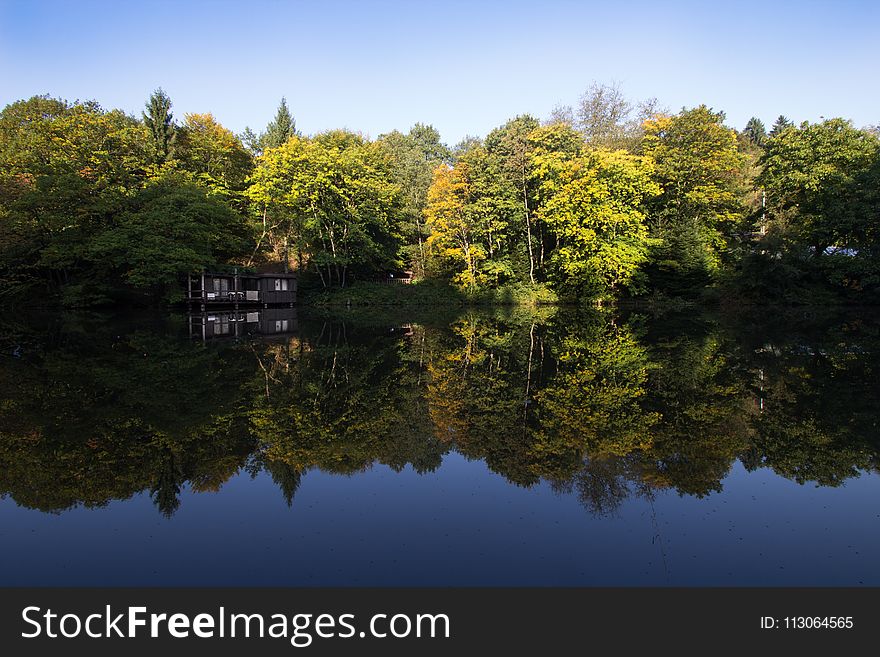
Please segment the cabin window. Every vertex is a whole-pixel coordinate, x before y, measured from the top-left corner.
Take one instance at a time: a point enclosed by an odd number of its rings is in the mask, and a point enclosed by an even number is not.
[[[275,291],[288,291],[288,283],[289,283],[288,279],[275,279],[274,283],[275,287]]]
[[[223,279],[215,278],[213,281],[214,292],[227,292],[229,289],[229,283],[228,279]]]

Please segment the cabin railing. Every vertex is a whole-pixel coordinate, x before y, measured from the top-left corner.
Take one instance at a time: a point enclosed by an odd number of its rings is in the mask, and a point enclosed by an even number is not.
[[[224,291],[209,291],[193,290],[187,299],[192,300],[201,300],[217,302],[239,302],[244,301],[259,302],[261,298],[259,290],[242,290],[236,291],[232,290]]]
[[[391,277],[387,278],[379,278],[375,279],[375,282],[386,284],[412,284],[413,280],[411,277]]]

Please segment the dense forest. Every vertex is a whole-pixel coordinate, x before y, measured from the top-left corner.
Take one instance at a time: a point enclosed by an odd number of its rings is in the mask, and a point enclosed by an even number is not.
[[[299,271],[301,289],[336,291],[410,272],[417,287],[453,290],[462,300],[488,298],[545,302],[663,296],[711,300],[726,297],[762,302],[876,302],[880,297],[880,143],[877,128],[860,129],[840,118],[796,125],[781,115],[769,130],[755,117],[740,131],[725,125],[725,113],[702,106],[669,113],[654,101],[630,102],[617,87],[593,83],[575,107],[558,107],[546,121],[520,114],[481,138],[468,138],[450,149],[433,126],[420,124],[371,139],[343,129],[307,136],[300,132],[284,99],[264,131],[233,134],[208,113],[174,118],[171,99],[159,88],[150,96],[140,117],[103,109],[96,102],[69,102],[42,95],[10,104],[0,114],[0,302],[13,303],[24,298],[55,300],[69,306],[176,301],[186,274],[227,267]]]

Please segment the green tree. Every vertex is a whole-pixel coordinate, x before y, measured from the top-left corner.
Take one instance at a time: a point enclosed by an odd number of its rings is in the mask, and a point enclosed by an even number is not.
[[[118,221],[95,236],[90,247],[90,256],[97,263],[101,263],[104,277],[116,276],[136,289],[174,300],[181,296],[180,276],[184,273],[194,273],[243,254],[248,244],[245,222],[224,203],[205,190],[172,176],[150,182],[132,201],[131,207],[120,215]]]
[[[529,136],[533,157],[546,154],[556,154],[564,157],[575,156],[582,152],[585,147],[583,137],[569,124],[565,122],[555,122],[535,129]]]
[[[388,150],[392,158],[395,181],[401,187],[403,206],[402,228],[406,245],[405,258],[412,266],[417,277],[424,276],[427,268],[427,255],[425,244],[427,237],[424,214],[427,206],[427,197],[434,170],[441,162],[447,161],[450,157],[450,152],[440,140],[439,132],[431,126],[416,123],[406,135],[397,131],[381,136],[379,140]]]
[[[652,276],[654,285],[678,293],[692,291],[708,284],[719,271],[728,243],[728,235],[743,217],[742,194],[746,161],[738,149],[736,132],[723,125],[724,114],[701,106],[671,117],[659,116],[646,122],[642,150],[655,161],[655,179],[663,191],[649,206],[649,220],[652,236],[662,240],[652,254]]]
[[[146,104],[143,114],[143,120],[150,133],[154,150],[156,162],[160,164],[168,160],[171,156],[175,140],[176,130],[171,111],[172,103],[170,98],[160,87],[153,92]]]
[[[177,152],[181,168],[194,174],[199,182],[224,197],[233,198],[246,187],[245,182],[253,167],[252,157],[239,140],[232,132],[221,125],[210,113],[204,114],[186,114],[184,124],[179,131]]]
[[[751,117],[747,123],[743,131],[744,136],[753,144],[757,146],[763,146],[767,138],[765,127],[762,121],[755,117]]]
[[[293,242],[297,257],[297,265],[300,270],[305,266],[306,245],[305,222],[310,214],[316,216],[319,197],[315,187],[317,180],[313,174],[315,157],[313,141],[300,137],[293,137],[280,147],[271,150],[261,156],[252,175],[249,179],[246,194],[257,215],[257,235],[254,251],[249,261],[249,265],[258,257],[280,260],[287,266],[289,262],[289,247]]]
[[[260,138],[251,128],[246,126],[244,130],[237,137],[242,144],[250,153],[255,158],[262,154],[262,147],[260,142]]]
[[[291,241],[296,245],[298,266],[311,265],[325,286],[336,285],[345,287],[351,276],[368,276],[375,272],[400,267],[400,190],[393,180],[390,157],[382,145],[346,131],[331,131],[309,139],[294,136],[286,143],[263,154],[251,179],[247,194],[257,210],[259,226],[258,249],[268,242],[277,257],[286,262],[288,245]]]
[[[865,131],[856,129],[844,119],[830,119],[817,124],[803,123],[800,127],[785,129],[769,139],[762,160],[763,170],[757,181],[767,190],[771,231],[783,241],[783,246],[790,255],[812,253],[812,259],[837,283],[858,288],[880,281],[876,251],[879,235],[873,217],[877,212],[878,164],[880,157],[880,139]]]
[[[779,115],[773,125],[769,134],[770,137],[774,137],[776,136],[786,129],[794,126],[793,122],[784,115]]]
[[[535,220],[534,186],[532,172],[532,147],[528,136],[540,125],[536,118],[527,115],[522,115],[508,121],[505,125],[491,131],[485,140],[485,147],[490,156],[499,158],[502,168],[516,192],[521,208],[521,225],[524,229],[528,267],[528,281],[535,285],[540,249],[536,246],[539,236],[533,235]]]
[[[119,111],[106,112],[93,102],[71,104],[46,97],[35,97],[8,105],[0,115],[0,282],[8,291],[43,282],[51,292],[64,287],[71,290],[89,276],[84,276],[91,266],[88,246],[92,237],[112,222],[114,216],[125,207],[129,196],[143,184],[149,167],[148,136],[143,125]]]
[[[434,180],[428,194],[428,206],[426,210],[429,252],[439,256],[439,272],[451,274],[457,285],[472,292],[490,285],[497,287],[514,279],[521,233],[517,228],[520,224],[523,205],[502,159],[491,153],[477,142],[459,154],[454,166],[441,165],[435,172]]]
[[[345,287],[349,270],[356,275],[368,276],[375,272],[400,268],[400,188],[394,183],[390,160],[380,144],[367,141],[360,136],[346,131],[332,131],[317,136],[314,141],[318,147],[320,173],[319,184],[323,189],[319,192],[320,210],[307,225],[310,230],[312,259],[318,268],[326,267],[328,274],[325,284],[329,284],[335,278],[335,283]]]
[[[275,118],[268,124],[266,129],[260,138],[260,144],[262,151],[278,147],[285,143],[293,136],[297,134],[295,121],[290,112],[285,98],[282,97]]]
[[[497,286],[512,281],[515,277],[521,246],[521,232],[517,229],[522,208],[517,191],[506,172],[504,162],[481,146],[477,146],[460,155],[456,164],[457,169],[465,166],[470,184],[470,193],[468,211],[471,215],[486,257],[480,268],[480,279],[485,284]]]

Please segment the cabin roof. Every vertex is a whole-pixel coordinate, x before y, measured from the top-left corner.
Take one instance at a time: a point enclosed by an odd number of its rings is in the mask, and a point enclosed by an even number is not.
[[[285,278],[290,279],[297,278],[297,272],[290,272],[286,273],[238,273],[239,278],[249,278],[253,279],[266,278]],[[233,278],[236,274],[225,272],[205,272],[205,277],[213,277],[217,278],[221,277],[226,278]]]

